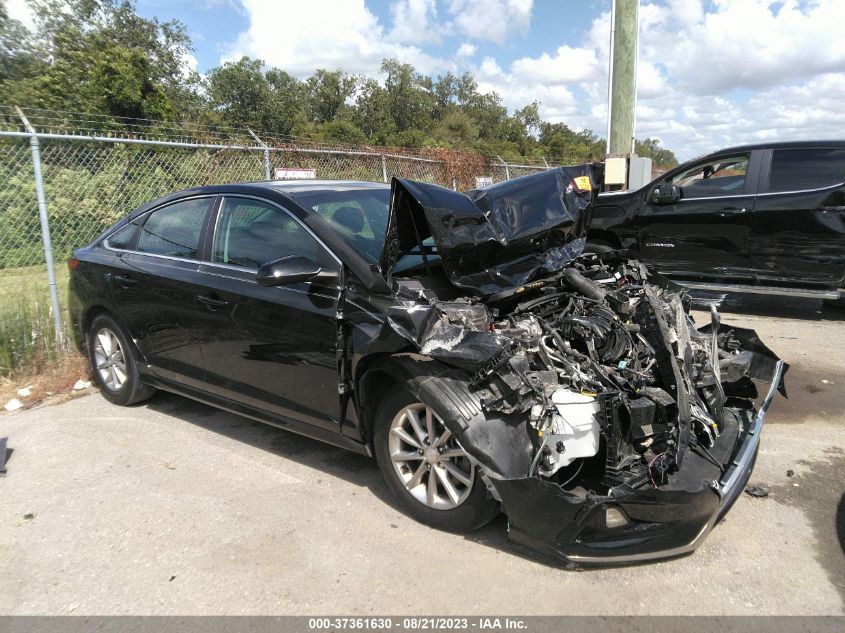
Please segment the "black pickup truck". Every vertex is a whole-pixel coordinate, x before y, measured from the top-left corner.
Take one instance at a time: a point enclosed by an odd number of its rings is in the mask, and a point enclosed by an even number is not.
[[[729,148],[686,162],[638,190],[601,194],[593,213],[588,239],[591,250],[626,249],[653,269],[692,288],[801,296],[836,300],[845,297],[845,141],[814,141],[752,145]]]

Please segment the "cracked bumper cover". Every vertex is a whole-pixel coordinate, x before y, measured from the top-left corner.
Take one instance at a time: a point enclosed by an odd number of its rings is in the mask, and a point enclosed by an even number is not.
[[[540,553],[574,566],[617,565],[680,556],[694,551],[703,541],[712,528],[730,508],[746,486],[756,459],[765,414],[781,381],[785,365],[778,361],[768,392],[755,415],[739,415],[733,433],[723,433],[711,451],[723,467],[719,467],[692,453],[670,483],[659,488],[647,487],[632,489],[621,487],[613,489],[609,495],[579,497],[565,492],[555,484],[537,477],[510,479],[491,478],[508,515],[510,538]],[[606,514],[609,507],[621,510],[629,522],[619,527],[606,527]]]

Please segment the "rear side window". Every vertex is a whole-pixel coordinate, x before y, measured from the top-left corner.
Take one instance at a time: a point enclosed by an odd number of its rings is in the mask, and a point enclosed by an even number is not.
[[[135,220],[128,223],[110,235],[107,239],[108,246],[115,249],[128,249],[132,248],[138,226]]]
[[[845,149],[787,149],[789,150],[774,150],[771,165],[768,190],[772,192],[796,191],[821,188],[839,184],[845,182]]]
[[[188,258],[197,258],[200,235],[208,212],[213,202],[213,198],[199,198],[174,203],[152,212],[142,226],[137,248],[138,251],[154,254]]]
[[[252,269],[256,269],[263,264],[288,256],[302,256],[316,262],[321,258],[321,248],[315,238],[287,212],[276,206],[256,200],[243,198],[224,198],[219,213],[213,248],[213,261]]]

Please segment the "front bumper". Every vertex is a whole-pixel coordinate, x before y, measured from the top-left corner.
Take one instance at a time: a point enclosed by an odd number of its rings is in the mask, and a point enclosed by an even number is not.
[[[721,465],[721,469],[693,452],[688,453],[681,469],[671,477],[667,486],[634,488],[617,487],[607,496],[588,495],[584,497],[572,495],[549,481],[536,477],[513,479],[490,479],[500,496],[509,520],[509,534],[512,540],[571,566],[618,565],[679,556],[692,552],[701,544],[715,524],[724,516],[745,488],[756,460],[764,418],[778,388],[784,371],[784,362],[778,360],[768,393],[753,418],[751,412],[735,411],[736,426],[722,433],[711,451]],[[607,514],[610,507],[622,512],[629,522],[621,527],[607,527]]]

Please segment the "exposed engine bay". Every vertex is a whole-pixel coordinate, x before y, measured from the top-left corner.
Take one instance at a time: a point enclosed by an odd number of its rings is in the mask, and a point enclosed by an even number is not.
[[[605,491],[619,485],[659,487],[681,464],[688,450],[706,456],[728,424],[736,426],[737,411],[750,411],[757,393],[751,377],[769,379],[777,358],[759,343],[751,350],[743,348],[744,331],[721,329],[718,314],[700,331],[690,316],[686,291],[662,279],[649,278],[647,271],[634,260],[608,262],[598,256],[584,256],[555,276],[485,300],[435,300],[428,291],[410,281],[404,291],[430,303],[436,316],[420,339],[420,350],[429,357],[467,369],[467,388],[478,399],[485,415],[524,419],[531,442],[531,461],[526,475],[543,477],[562,485],[575,483],[587,460],[598,461],[588,471],[602,474],[592,485]]]

